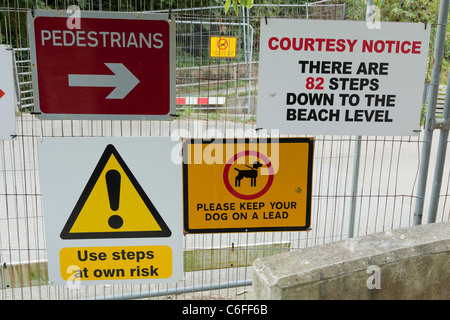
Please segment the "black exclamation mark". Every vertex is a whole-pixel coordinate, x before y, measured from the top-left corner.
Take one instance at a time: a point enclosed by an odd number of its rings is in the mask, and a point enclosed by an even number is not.
[[[109,170],[105,176],[106,181],[109,200],[111,210],[116,211],[119,209],[120,192],[121,180],[121,176],[119,172],[115,170]],[[108,220],[109,226],[114,229],[118,229],[122,227],[123,223],[123,219],[118,215],[112,215]]]

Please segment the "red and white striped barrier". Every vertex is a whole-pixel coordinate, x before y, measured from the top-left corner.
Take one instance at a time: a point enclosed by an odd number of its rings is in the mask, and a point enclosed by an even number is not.
[[[221,105],[225,104],[225,97],[178,97],[180,98],[176,98],[176,105]]]

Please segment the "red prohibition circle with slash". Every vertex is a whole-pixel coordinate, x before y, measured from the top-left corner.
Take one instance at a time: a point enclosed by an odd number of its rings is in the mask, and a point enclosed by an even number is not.
[[[271,162],[269,158],[263,154],[259,152],[251,150],[246,150],[236,154],[228,160],[225,166],[223,173],[223,178],[225,185],[227,189],[230,193],[238,198],[245,200],[250,200],[255,199],[261,196],[267,192],[270,188],[273,182],[274,176],[274,171]],[[250,194],[248,195],[237,192],[231,185],[228,178],[229,172],[233,163],[238,159],[245,156],[254,156],[262,160],[266,166],[269,170],[269,175],[268,180],[266,184],[263,189],[258,192],[254,194]]]

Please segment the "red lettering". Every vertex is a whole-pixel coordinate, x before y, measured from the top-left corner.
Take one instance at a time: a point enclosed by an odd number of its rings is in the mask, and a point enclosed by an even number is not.
[[[388,40],[389,41],[386,41],[387,46],[388,44],[388,53],[391,53],[392,51],[392,47],[395,43],[396,42],[392,40]]]
[[[267,44],[270,50],[276,50],[280,49],[285,51],[289,50],[300,51],[308,51],[315,52],[313,51],[343,52],[348,51],[353,53],[355,45],[359,41],[356,39],[344,39],[310,38],[282,37],[283,38],[274,37],[270,37]],[[365,43],[366,47],[369,44]],[[371,52],[372,48],[369,51]]]
[[[344,39],[307,38],[292,38],[284,37],[280,39],[276,37],[271,37],[268,41],[268,46],[270,50],[280,50],[311,51],[328,51],[345,52],[343,51],[353,52],[356,44],[358,40]],[[362,52],[391,53],[416,54],[421,54],[421,41],[409,41],[387,40],[362,40]]]
[[[357,40],[356,39],[352,41],[353,40],[347,39],[347,42],[349,46],[350,52],[353,52],[354,47],[357,42]]]
[[[399,53],[400,51],[399,52],[400,48],[400,43],[398,40],[396,43],[396,49],[395,53]]]
[[[310,51],[314,51],[314,46],[313,48],[314,43],[314,39],[312,38],[305,38],[305,51],[308,51],[308,47]]]
[[[401,48],[402,53],[405,53],[406,54],[410,52],[412,50],[410,49],[405,49],[405,45],[406,45],[410,46],[411,44],[411,42],[407,41],[406,41],[402,43]]]
[[[345,51],[345,44],[346,40],[344,39],[337,39],[336,44],[337,48],[336,46],[336,51],[341,52]]]
[[[316,39],[317,44],[318,42],[318,51],[322,51],[322,43],[326,41],[326,39],[322,38],[317,38],[319,39]]]
[[[412,49],[411,53],[414,54],[420,54],[421,50],[420,51],[421,47],[421,42],[419,41],[413,41],[412,44]]]
[[[297,38],[293,38],[292,43],[292,48],[296,51],[300,51],[302,49],[303,43],[303,38],[300,38],[298,39],[299,43],[297,46]]]
[[[375,42],[375,44],[374,48],[377,53],[379,53],[383,52],[385,48],[385,44],[384,41],[379,40]]]
[[[372,53],[373,51],[377,53],[392,53],[415,54],[420,54],[421,50],[421,41],[407,41],[389,40],[383,41],[385,40],[376,40],[378,41],[370,40],[363,40],[362,47],[362,52],[368,52]]]
[[[368,40],[363,40],[362,51],[363,52],[369,52],[371,53],[373,49],[373,40],[370,40],[370,42],[366,41]]]
[[[335,39],[327,39],[326,46],[326,51],[335,51],[335,47],[334,49],[335,43]]]
[[[290,49],[291,45],[291,40],[288,38],[285,37],[280,40],[280,47],[282,50],[286,50]]]
[[[274,37],[273,37],[269,39],[268,45],[271,50],[276,50],[280,47],[277,45],[273,45],[274,40],[275,41],[278,42],[278,38]]]

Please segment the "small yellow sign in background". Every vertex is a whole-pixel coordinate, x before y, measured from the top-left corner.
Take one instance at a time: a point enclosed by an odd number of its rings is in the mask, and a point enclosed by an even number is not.
[[[237,37],[222,36],[218,37],[210,37],[210,56],[220,58],[232,58],[236,57],[236,47]]]

